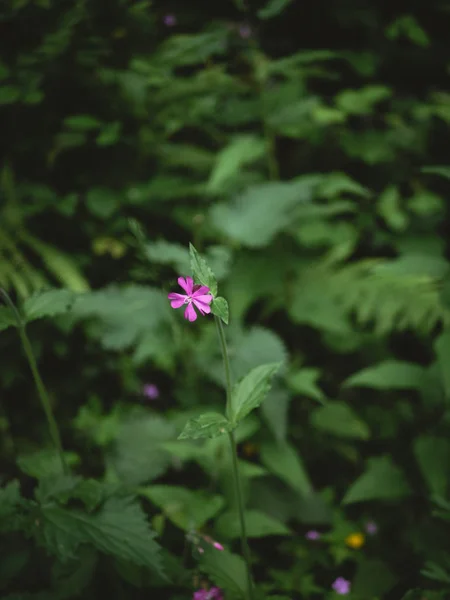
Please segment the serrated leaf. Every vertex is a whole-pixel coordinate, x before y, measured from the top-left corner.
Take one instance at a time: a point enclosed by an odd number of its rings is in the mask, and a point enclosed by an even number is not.
[[[41,543],[45,545],[46,549],[64,562],[77,557],[79,548],[83,544],[89,544],[106,554],[161,572],[160,546],[154,541],[155,533],[151,530],[144,512],[139,505],[132,497],[110,498],[104,505],[101,511],[95,514],[88,514],[75,510],[71,510],[55,505],[45,505],[40,507],[40,513],[35,520],[33,533]]]
[[[20,455],[17,459],[17,464],[21,471],[26,474],[37,479],[41,479],[62,474],[63,470],[61,459],[59,454],[56,450],[50,449],[46,449],[24,455]],[[68,466],[74,466],[78,464],[80,460],[79,456],[75,453],[71,452],[64,452],[64,457],[65,461]]]
[[[427,167],[424,167],[420,169],[424,173],[430,174],[434,174],[440,176],[441,176],[447,179],[450,179],[450,167],[448,166],[431,166]]]
[[[205,547],[199,563],[200,569],[208,574],[215,585],[230,593],[235,600],[247,600],[247,579],[245,561],[239,556],[231,553],[225,550],[219,552],[213,548]]]
[[[262,462],[270,472],[277,476],[293,489],[303,496],[307,496],[312,494],[313,490],[311,482],[301,459],[297,451],[288,443],[279,444],[271,443],[266,443],[261,446],[260,454]]]
[[[210,494],[200,491],[194,491],[183,487],[164,485],[154,485],[139,489],[139,494],[152,502],[178,527],[185,531],[189,531],[193,529],[200,530],[206,523],[206,522],[216,516],[222,509],[225,503],[224,497]]]
[[[350,487],[342,501],[345,504],[375,500],[397,500],[403,498],[411,493],[410,487],[401,469],[393,463],[389,456],[369,458],[367,469]]]
[[[231,397],[231,411],[230,418],[234,424],[239,423],[244,417],[261,404],[270,389],[271,381],[273,377],[280,367],[282,363],[272,363],[259,366],[253,369],[234,387]]]
[[[171,455],[162,448],[162,444],[176,438],[176,431],[173,425],[163,418],[157,415],[151,415],[139,413],[120,423],[117,436],[107,453],[107,462],[117,475],[120,481],[128,485],[138,485],[147,483],[164,474],[171,465]]]
[[[211,309],[213,314],[220,318],[224,323],[228,325],[229,315],[229,310],[227,301],[222,297],[216,297],[213,301],[211,305]]]
[[[288,182],[270,182],[251,186],[230,203],[224,203],[214,204],[209,212],[212,225],[229,238],[245,246],[253,248],[260,248],[269,244],[278,233],[292,224],[297,212],[301,216],[302,207],[308,207],[317,183],[317,178],[304,177]]]
[[[37,292],[25,300],[23,307],[23,313],[26,321],[30,321],[45,317],[50,317],[66,313],[70,310],[76,298],[76,294],[69,290],[63,289],[57,290],[50,290],[42,292]]]
[[[394,389],[420,388],[424,378],[425,372],[424,368],[419,365],[412,363],[392,360],[388,360],[362,370],[351,376],[344,382],[343,386],[353,386],[368,387],[381,390]]]
[[[288,527],[280,521],[258,510],[245,510],[246,533],[249,538],[257,538],[275,535],[288,535],[291,533]],[[216,521],[215,526],[218,536],[230,539],[235,539],[240,537],[241,533],[239,519],[239,515],[234,512],[227,512],[218,517]]]
[[[450,441],[444,438],[435,436],[422,436],[414,440],[413,449],[423,477],[428,486],[431,495],[445,497],[448,488],[450,469]]]
[[[205,260],[200,255],[192,244],[189,244],[191,270],[194,276],[195,281],[197,281],[201,284],[209,288],[213,296],[216,296],[217,292],[217,281],[212,271]]]
[[[340,437],[346,438],[366,440],[370,438],[370,431],[366,423],[360,419],[348,405],[343,402],[335,401],[326,404],[326,405],[316,409],[311,416],[311,424],[318,429],[331,433]]]
[[[211,412],[199,416],[198,418],[190,419],[177,439],[188,439],[211,438],[218,437],[232,430],[232,425],[223,414]]]

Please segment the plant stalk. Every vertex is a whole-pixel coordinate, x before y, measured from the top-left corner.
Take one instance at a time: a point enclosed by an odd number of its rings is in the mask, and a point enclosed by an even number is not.
[[[254,595],[250,551],[247,538],[242,488],[239,470],[237,447],[235,436],[233,431],[228,432],[232,459],[232,466],[236,497],[238,506],[239,517],[241,533],[241,541],[242,553],[246,564],[248,595],[248,600],[254,600]],[[229,357],[223,325],[219,317],[215,316],[215,320],[219,337],[223,360],[225,373],[227,402],[226,411],[227,417],[230,418],[231,414],[231,395],[232,391],[231,384],[231,374]]]
[[[6,291],[0,288],[0,295],[14,314],[16,320],[21,341],[34,381],[47,421],[51,438],[54,445],[58,453],[64,474],[68,474],[69,470],[66,462],[64,456],[60,433],[56,420],[53,413],[49,396],[40,374],[30,341],[26,332],[25,322]]]

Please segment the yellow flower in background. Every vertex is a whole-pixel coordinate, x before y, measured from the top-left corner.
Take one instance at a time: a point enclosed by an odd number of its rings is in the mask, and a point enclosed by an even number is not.
[[[121,258],[126,252],[126,247],[123,243],[118,240],[112,238],[106,237],[101,237],[95,239],[92,244],[93,250],[96,255],[102,255],[109,254],[112,258],[117,259]]]
[[[356,533],[349,534],[345,539],[345,544],[349,547],[354,549],[358,549],[360,548],[364,545],[365,541],[365,537],[363,533],[359,532],[354,532]]]

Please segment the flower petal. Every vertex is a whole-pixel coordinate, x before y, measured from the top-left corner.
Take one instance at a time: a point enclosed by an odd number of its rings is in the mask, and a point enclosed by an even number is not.
[[[200,312],[202,315],[211,313],[211,309],[209,305],[205,303],[200,301],[196,298],[192,298],[192,302]]]
[[[206,286],[203,286],[197,285],[193,287],[192,297],[196,297],[202,295],[208,294],[210,293],[210,289]]]
[[[193,285],[193,279],[190,277],[186,277],[185,280],[182,276],[178,278],[178,283],[182,289],[184,289],[188,295],[192,295]]]
[[[171,300],[171,304],[172,308],[176,309],[181,307],[184,304],[187,297],[188,296],[176,293],[171,293],[169,294],[168,295],[168,299]]]
[[[205,304],[209,304],[212,302],[213,298],[213,296],[209,294],[195,295],[195,294],[191,297],[194,299]]]
[[[197,315],[191,303],[189,303],[186,308],[184,315],[185,319],[189,320],[191,322],[195,321],[197,319]]]

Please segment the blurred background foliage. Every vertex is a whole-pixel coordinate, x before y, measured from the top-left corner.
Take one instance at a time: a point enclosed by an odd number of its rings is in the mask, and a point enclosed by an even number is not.
[[[330,584],[340,575],[352,581],[352,599],[444,600],[450,596],[449,505],[450,449],[450,365],[448,225],[450,93],[449,5],[444,1],[414,2],[259,0],[170,2],[118,0],[6,0],[0,7],[0,101],[2,118],[0,180],[0,283],[22,306],[42,374],[50,390],[68,459],[79,475],[103,485],[123,485],[138,494],[158,536],[170,582],[148,573],[146,563],[120,552],[112,558],[98,541],[71,564],[47,530],[43,541],[54,562],[15,531],[1,539],[0,587],[7,598],[94,598],[105,591],[113,598],[145,598],[154,585],[159,598],[187,598],[200,578],[190,556],[189,534],[200,529],[233,549],[238,534],[227,459],[221,438],[201,444],[175,440],[188,417],[223,406],[224,380],[214,326],[208,318],[189,325],[165,300],[180,274],[189,275],[188,241],[205,254],[231,307],[231,323],[227,330],[235,379],[261,363],[283,360],[285,368],[263,406],[239,431],[250,535],[260,589],[275,598],[335,598]],[[3,485],[18,478],[24,498],[32,498],[55,467],[46,430],[26,362],[6,308],[0,308],[1,389],[0,460]],[[213,558],[199,567],[224,588]],[[2,489],[0,517],[7,518],[12,495]],[[311,527],[321,532],[320,542],[304,539]],[[39,538],[31,522],[26,534]],[[64,295],[44,291],[63,287]]]

